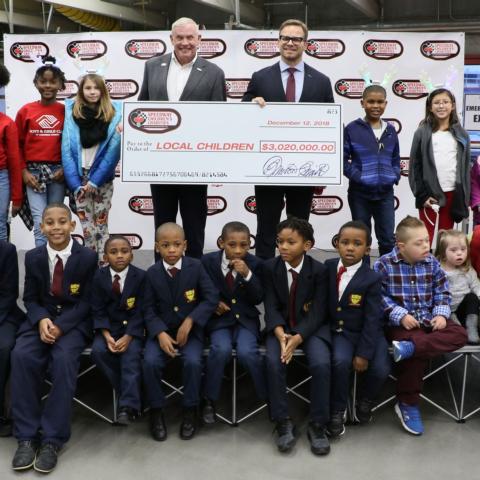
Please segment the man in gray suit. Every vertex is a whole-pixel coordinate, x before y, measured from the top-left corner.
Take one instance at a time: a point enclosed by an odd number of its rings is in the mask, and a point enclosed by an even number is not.
[[[198,26],[191,18],[181,18],[173,23],[170,37],[173,47],[173,52],[148,60],[145,65],[144,76],[138,100],[200,101],[226,101],[225,80],[224,72],[216,65],[198,56],[197,52],[201,39]],[[155,229],[165,222],[175,222],[179,206],[187,242],[186,255],[198,258],[202,256],[203,251],[207,210],[207,191],[208,185],[152,184],[151,189],[154,214]],[[156,260],[160,258],[155,254]]]

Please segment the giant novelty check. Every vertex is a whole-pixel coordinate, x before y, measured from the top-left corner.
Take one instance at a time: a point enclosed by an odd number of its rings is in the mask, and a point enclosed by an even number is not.
[[[254,103],[196,102],[125,102],[122,159],[122,181],[129,182],[169,183],[228,183],[266,185],[342,185],[343,136],[341,104],[294,103],[268,103],[263,109]]]

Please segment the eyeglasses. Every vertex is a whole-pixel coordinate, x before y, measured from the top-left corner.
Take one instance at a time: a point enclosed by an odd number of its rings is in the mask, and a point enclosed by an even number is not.
[[[443,100],[439,101],[436,101],[432,102],[432,105],[437,106],[450,105],[452,102],[449,100]]]
[[[305,38],[301,37],[293,37],[282,35],[280,35],[278,39],[284,43],[290,43],[288,42],[292,41],[292,43],[297,45],[303,42]]]

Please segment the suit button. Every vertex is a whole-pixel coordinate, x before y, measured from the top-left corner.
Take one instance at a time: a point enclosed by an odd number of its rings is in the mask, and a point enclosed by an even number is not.
[[[121,323],[125,326],[129,323],[127,322],[129,321],[125,320]]]
[[[342,326],[344,325],[344,321],[343,320],[339,320],[338,323],[341,327]]]
[[[237,302],[235,298],[232,298],[231,302],[232,304],[236,304],[236,302]]]
[[[235,317],[237,319],[241,318],[240,317],[240,314],[236,314]]]
[[[175,312],[178,312],[179,311],[179,307],[178,306],[174,306],[174,308],[173,308]]]
[[[337,313],[338,312],[342,311],[342,308],[341,307],[337,307],[336,311],[337,309]]]

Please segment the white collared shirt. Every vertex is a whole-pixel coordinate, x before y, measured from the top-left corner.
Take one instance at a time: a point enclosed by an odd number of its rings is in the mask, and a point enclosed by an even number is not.
[[[182,258],[181,258],[173,265],[171,265],[166,262],[163,260],[162,259],[163,265],[168,275],[172,276],[170,272],[168,271],[172,268],[177,268],[178,271],[180,271],[182,266]],[[178,275],[178,272],[177,273]]]
[[[60,251],[52,249],[49,244],[46,245],[49,260],[49,264],[50,282],[54,281],[53,280],[54,269],[57,262],[57,255],[60,257],[63,263],[63,268],[65,269],[66,264],[69,257],[70,257],[73,244],[73,238],[71,238],[66,248]]]
[[[111,276],[112,281],[112,285],[113,283],[115,275],[119,275],[120,279],[119,280],[120,288],[120,292],[123,292],[123,290],[127,274],[128,274],[129,267],[128,265],[125,269],[120,272],[114,271],[111,267],[109,268]]]
[[[289,263],[285,261],[285,265],[287,272],[288,287],[289,291],[293,282],[293,278],[292,273],[288,270],[292,269],[299,274],[300,274],[304,261],[304,256],[303,256],[301,261],[297,267],[292,267]]]
[[[305,65],[303,61],[300,61],[297,65],[293,66],[298,70],[294,73],[295,83],[295,101],[299,102],[302,94],[304,81],[305,69]],[[289,75],[288,68],[293,68],[287,64],[283,60],[279,60],[283,87],[286,94],[287,83]]]
[[[225,277],[228,273],[230,271],[229,264],[230,266],[230,261],[226,258],[226,254],[223,250],[222,257],[221,268],[223,276]],[[250,269],[248,275],[244,279],[244,281],[249,282],[253,274],[252,273]],[[234,278],[235,280],[237,276],[237,272],[233,269],[231,269],[232,274]]]
[[[172,53],[167,78],[167,86],[168,100],[174,102],[179,101],[192,70],[193,65],[197,59],[197,54],[192,61],[182,66],[178,61],[174,53]]]
[[[346,267],[347,270],[344,272],[340,280],[338,291],[338,299],[341,299],[342,296],[349,283],[355,274],[361,266],[363,259],[350,267]],[[337,274],[339,269],[344,265],[340,259],[337,268]]]

